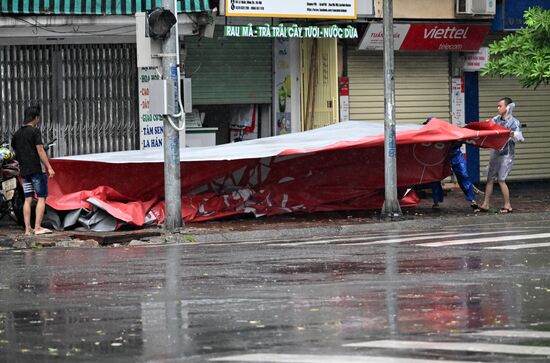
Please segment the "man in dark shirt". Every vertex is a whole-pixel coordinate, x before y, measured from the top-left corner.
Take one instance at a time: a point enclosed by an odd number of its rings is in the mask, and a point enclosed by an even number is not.
[[[16,158],[19,162],[20,172],[23,182],[23,187],[25,200],[23,210],[26,235],[51,233],[51,230],[41,227],[45,209],[45,201],[48,194],[48,177],[45,173],[43,167],[45,167],[50,178],[56,174],[50,164],[44,148],[40,132],[37,126],[40,120],[40,106],[32,106],[25,109],[24,116],[24,125],[14,134],[11,144],[14,149],[16,154]],[[35,192],[38,199],[36,210],[35,227],[33,231],[31,224],[31,212],[32,202]]]

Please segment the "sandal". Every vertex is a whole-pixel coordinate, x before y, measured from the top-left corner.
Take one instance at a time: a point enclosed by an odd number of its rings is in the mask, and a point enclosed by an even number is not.
[[[35,230],[34,233],[36,235],[51,234],[52,232],[52,231],[46,228],[40,228],[42,229]]]
[[[507,209],[509,208],[501,208],[499,212],[499,214],[509,214],[513,212],[513,209],[511,208]]]
[[[480,206],[479,206],[473,210],[475,214],[476,213],[485,212],[483,213],[489,212],[489,209],[484,208]]]

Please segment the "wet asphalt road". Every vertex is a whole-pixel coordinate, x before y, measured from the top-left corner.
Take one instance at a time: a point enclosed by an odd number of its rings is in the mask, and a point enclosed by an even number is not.
[[[333,238],[316,237],[309,240],[194,244],[165,246],[86,249],[0,250],[0,362],[206,362],[210,361],[259,362],[384,362],[406,363],[440,361],[497,362],[550,362],[550,286],[550,220],[524,224],[474,225],[468,226],[367,234]]]

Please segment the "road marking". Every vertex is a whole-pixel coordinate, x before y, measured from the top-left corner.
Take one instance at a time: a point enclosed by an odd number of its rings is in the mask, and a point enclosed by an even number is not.
[[[294,246],[316,244],[326,244],[336,242],[363,241],[375,240],[384,241],[380,238],[394,238],[397,236],[391,236],[380,234],[381,235],[369,236],[365,237],[365,236],[352,237],[338,236],[322,239],[314,240],[310,240],[302,242],[298,242],[280,243],[274,243],[272,240],[268,243],[279,246]],[[442,236],[441,232],[432,232],[430,233],[404,234],[401,238],[417,237],[422,236]],[[442,235],[445,236],[454,236],[452,234]],[[350,243],[356,245],[358,243]]]
[[[441,237],[451,233],[456,234],[458,233],[455,231],[443,232],[441,231],[437,232],[425,232],[421,233],[407,232],[400,234],[393,233],[390,235],[381,232],[370,234],[367,236],[358,236],[355,234],[351,234],[347,236],[333,236],[303,237],[283,239],[279,239],[255,241],[231,242],[227,243],[219,242],[200,242],[196,244],[205,245],[211,244],[216,246],[231,245],[253,245],[264,244],[278,246],[290,246],[316,244],[325,244],[333,242],[360,241],[377,240],[377,239],[382,241],[385,238],[394,238],[398,236],[402,238],[406,237],[427,236],[437,236]],[[499,231],[487,232],[483,232],[484,234],[499,233],[505,233],[500,230]],[[513,231],[517,233],[521,231]]]
[[[434,342],[412,341],[390,340],[380,340],[358,343],[347,344],[343,346],[350,347],[373,348],[398,349],[429,350],[464,351],[469,352],[497,353],[508,354],[535,355],[550,355],[550,347],[499,344],[468,342]]]
[[[471,361],[441,360],[421,359],[394,357],[368,356],[338,355],[319,355],[297,354],[267,354],[249,354],[210,359],[210,361],[229,362],[258,362],[281,363],[476,363]]]
[[[486,331],[463,334],[460,335],[464,335],[483,336],[490,337],[499,337],[522,338],[533,338],[550,339],[550,332],[546,331],[521,330],[520,330],[490,330]]]
[[[496,231],[492,232],[471,233],[451,234],[443,234],[431,236],[424,236],[409,238],[408,237],[402,238],[388,239],[369,242],[359,243],[344,243],[338,245],[350,245],[357,246],[364,245],[387,244],[391,244],[398,243],[419,241],[424,240],[445,238],[462,237],[469,236],[490,235],[506,233],[505,234],[519,232],[517,231]]]
[[[544,242],[542,243],[521,244],[514,245],[500,246],[487,247],[484,249],[505,250],[513,250],[526,249],[535,248],[548,247],[550,246],[550,242]]]
[[[417,246],[428,247],[438,247],[460,245],[472,244],[487,243],[522,240],[541,239],[550,237],[550,233],[540,233],[538,234],[518,235],[497,237],[489,238],[467,239],[449,241],[417,244]]]

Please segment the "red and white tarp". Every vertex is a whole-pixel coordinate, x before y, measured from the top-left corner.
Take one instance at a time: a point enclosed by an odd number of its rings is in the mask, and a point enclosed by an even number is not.
[[[380,209],[384,198],[384,140],[382,123],[350,121],[310,131],[211,147],[181,149],[182,216],[186,222],[201,221],[252,212],[257,216],[296,212]],[[47,204],[57,211],[102,209],[120,221],[139,226],[152,219],[162,224],[164,212],[163,150],[145,150],[86,155],[54,159],[50,162],[57,173],[50,181]],[[442,180],[451,174],[448,157],[450,148],[458,142],[465,142],[481,147],[500,148],[508,141],[508,130],[490,123],[474,123],[465,128],[458,128],[444,121],[433,119],[428,125],[403,125],[397,127],[397,163],[398,185],[404,190],[410,186]],[[413,194],[402,200],[402,205],[415,205],[418,201]]]

